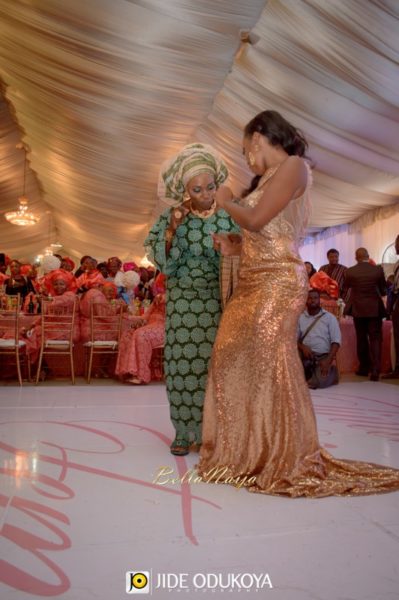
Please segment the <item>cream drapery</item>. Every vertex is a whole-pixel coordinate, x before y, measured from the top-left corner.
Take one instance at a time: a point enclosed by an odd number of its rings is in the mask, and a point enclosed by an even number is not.
[[[0,0],[0,74],[25,142],[29,145],[31,166],[41,189],[30,190],[32,207],[44,216],[35,228],[20,230],[0,219],[0,251],[24,256],[41,251],[48,242],[48,209],[53,211],[57,236],[64,245],[64,252],[75,256],[90,253],[99,258],[116,255],[138,259],[143,256],[142,242],[155,215],[161,209],[155,197],[159,165],[182,145],[197,140],[213,144],[227,159],[236,193],[248,184],[249,175],[241,156],[241,131],[246,122],[260,110],[275,108],[303,130],[311,143],[309,153],[316,164],[312,226],[315,230],[353,221],[366,211],[397,202],[399,189],[399,141],[398,4],[392,1],[326,0],[217,0],[67,0]],[[21,179],[20,165],[13,164],[14,139],[0,136],[0,212],[16,207]],[[243,44],[239,52],[239,31],[249,29],[251,43]],[[17,181],[15,188],[3,182]],[[0,121],[0,132],[7,125]]]

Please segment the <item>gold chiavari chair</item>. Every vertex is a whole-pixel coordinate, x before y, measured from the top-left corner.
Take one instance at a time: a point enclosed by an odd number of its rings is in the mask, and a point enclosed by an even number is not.
[[[164,346],[160,345],[153,348],[151,359],[151,371],[154,372],[156,378],[160,380],[164,380]]]
[[[90,313],[90,340],[84,344],[86,351],[86,365],[87,383],[91,383],[91,378],[93,363],[93,359],[95,355],[118,355],[122,328],[123,307],[120,305],[116,305],[101,303],[92,303]]]
[[[42,299],[41,327],[41,345],[36,378],[36,385],[39,382],[42,364],[44,356],[64,355],[69,356],[72,384],[75,384],[74,363],[74,358],[73,354],[74,344],[74,329],[76,314],[77,298],[72,306],[61,306],[49,299]]]
[[[30,365],[29,358],[26,351],[26,342],[20,339],[20,329],[19,322],[21,298],[19,294],[15,296],[9,296],[5,294],[0,294],[0,355],[14,356],[19,384],[22,385],[22,381],[21,364],[23,360],[26,363],[28,372],[28,380],[30,380]]]

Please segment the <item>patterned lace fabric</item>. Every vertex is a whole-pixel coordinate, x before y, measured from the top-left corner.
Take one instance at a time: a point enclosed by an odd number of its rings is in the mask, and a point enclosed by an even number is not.
[[[307,274],[297,251],[299,239],[306,228],[309,216],[308,186],[303,196],[293,201],[259,232],[244,232],[238,285],[223,314],[213,349],[204,406],[202,442],[198,472],[206,481],[216,481],[218,473],[224,472],[223,478],[256,478],[256,482],[247,489],[251,491],[277,495],[319,497],[334,495],[359,495],[399,490],[399,470],[366,463],[336,459],[320,447],[312,402],[297,350],[296,337],[297,320],[304,307],[308,286]],[[255,206],[262,193],[258,187],[247,199],[248,206]]]

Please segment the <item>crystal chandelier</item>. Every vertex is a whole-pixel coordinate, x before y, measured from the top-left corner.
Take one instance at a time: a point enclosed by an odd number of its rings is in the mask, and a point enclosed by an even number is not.
[[[18,144],[17,148],[22,148],[24,151],[24,166],[23,185],[23,189],[22,196],[18,199],[19,203],[18,210],[5,213],[5,217],[7,221],[14,225],[22,226],[26,226],[35,225],[40,219],[30,212],[28,206],[28,200],[25,195],[26,183],[26,165],[27,167],[26,149],[23,144]]]

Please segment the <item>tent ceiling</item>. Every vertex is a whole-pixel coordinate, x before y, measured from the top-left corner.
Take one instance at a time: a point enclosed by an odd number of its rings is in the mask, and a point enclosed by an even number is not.
[[[299,0],[217,0],[67,0],[0,0],[0,73],[7,102],[0,102],[0,212],[15,208],[22,185],[22,153],[14,147],[21,137],[28,146],[31,170],[27,186],[32,208],[43,217],[33,228],[16,228],[0,218],[1,250],[23,257],[39,252],[57,236],[66,251],[75,255],[90,253],[101,259],[118,253],[122,258],[143,256],[142,242],[157,211],[156,187],[159,165],[184,144],[197,140],[211,143],[227,158],[236,192],[246,186],[250,177],[241,157],[241,129],[258,111],[273,107],[306,132],[315,169],[313,228],[321,228],[353,221],[366,211],[399,201],[399,139],[398,6],[395,1]],[[240,30],[251,30],[250,43],[240,44]]]

